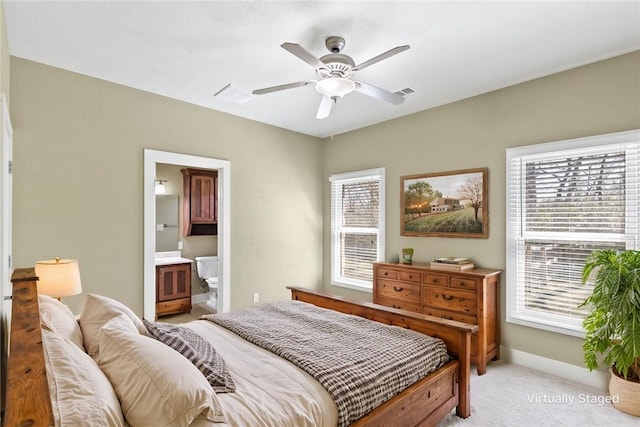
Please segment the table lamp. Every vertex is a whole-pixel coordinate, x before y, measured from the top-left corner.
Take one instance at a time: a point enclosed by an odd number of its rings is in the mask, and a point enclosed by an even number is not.
[[[52,260],[37,261],[35,265],[35,272],[38,277],[38,293],[51,296],[60,300],[61,297],[80,294],[82,289],[78,261],[70,259],[60,259],[58,257]]]

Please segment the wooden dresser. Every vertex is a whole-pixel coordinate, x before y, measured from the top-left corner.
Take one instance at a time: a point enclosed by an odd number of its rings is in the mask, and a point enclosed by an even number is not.
[[[454,271],[439,269],[432,269],[428,263],[399,264],[378,262],[374,263],[373,302],[378,304],[472,324],[478,324],[478,333],[471,336],[471,361],[476,364],[479,376],[485,373],[488,360],[498,360],[500,343],[498,311],[498,287],[501,270],[477,268],[460,271]]]
[[[187,313],[191,311],[191,263],[180,263],[176,264],[156,265],[156,316],[180,313],[184,312]]]

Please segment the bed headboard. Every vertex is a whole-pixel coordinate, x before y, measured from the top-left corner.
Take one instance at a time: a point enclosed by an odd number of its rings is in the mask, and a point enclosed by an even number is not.
[[[54,421],[46,373],[38,302],[37,285],[37,277],[33,268],[15,269],[11,278],[13,288],[11,325],[9,351],[7,365],[7,380],[4,422],[4,426],[54,426]]]

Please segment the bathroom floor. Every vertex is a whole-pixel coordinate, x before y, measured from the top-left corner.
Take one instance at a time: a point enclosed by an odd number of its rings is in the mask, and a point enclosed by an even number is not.
[[[202,315],[211,314],[215,313],[215,310],[211,309],[204,301],[203,303],[193,304],[192,308],[191,313],[184,313],[173,315],[163,316],[158,319],[158,322],[167,323],[171,323],[175,324],[184,323],[191,321],[196,320]]]

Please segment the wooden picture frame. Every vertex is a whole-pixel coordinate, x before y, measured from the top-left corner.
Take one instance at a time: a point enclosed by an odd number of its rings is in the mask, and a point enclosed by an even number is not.
[[[401,196],[400,200],[401,236],[433,237],[482,238],[488,238],[488,167],[471,169],[403,176],[401,178]]]

